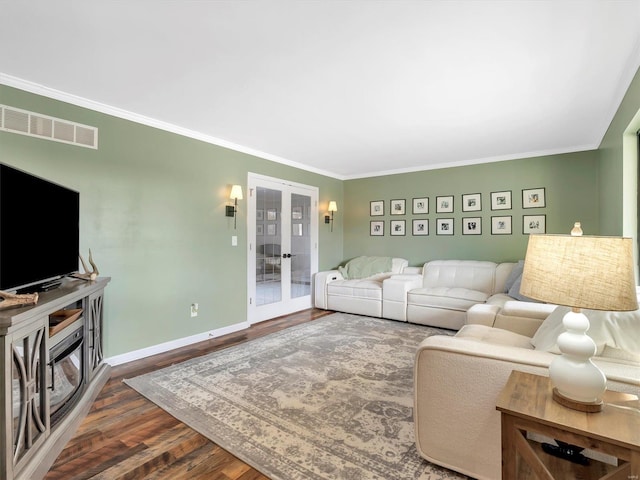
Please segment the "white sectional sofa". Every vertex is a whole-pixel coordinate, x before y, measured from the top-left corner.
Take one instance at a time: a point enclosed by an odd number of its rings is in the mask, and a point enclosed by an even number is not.
[[[417,449],[424,458],[432,462],[478,479],[501,479],[501,438],[500,415],[496,408],[496,401],[510,374],[514,370],[548,376],[548,367],[558,351],[555,342],[559,332],[563,330],[562,319],[568,308],[559,307],[543,321],[539,320],[540,313],[531,305],[533,316],[527,319],[525,309],[501,324],[510,330],[468,323],[454,336],[431,336],[424,340],[417,350],[414,371],[414,418]],[[609,389],[640,395],[640,322],[640,312],[585,312],[591,321],[590,335],[599,347],[594,361],[607,375]],[[516,333],[529,330],[537,323],[538,327],[529,336]],[[468,321],[478,318],[470,315]]]
[[[314,300],[315,306],[318,308],[381,318],[383,317],[383,282],[395,274],[402,274],[408,267],[408,260],[400,258],[390,258],[388,263],[389,269],[375,268],[363,268],[362,264],[366,266],[367,260],[373,265],[384,265],[383,257],[358,257],[339,270],[335,270],[320,272],[315,275]],[[360,269],[350,269],[349,266],[357,263]],[[408,272],[415,272],[411,268]]]
[[[464,324],[468,310],[475,305],[502,304],[508,299],[514,300],[506,295],[507,281],[516,264],[468,260],[436,260],[428,262],[422,267],[409,267],[405,259],[393,258],[393,270],[362,278],[346,278],[338,271],[321,272],[316,275],[315,290],[315,307],[321,308],[459,330]],[[494,311],[494,318],[499,309]]]

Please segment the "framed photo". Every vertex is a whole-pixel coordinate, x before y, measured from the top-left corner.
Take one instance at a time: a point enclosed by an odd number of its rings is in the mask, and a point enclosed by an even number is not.
[[[546,234],[546,215],[523,215],[523,234]]]
[[[414,236],[425,236],[429,235],[429,219],[413,219],[413,227],[412,232]]]
[[[512,209],[512,191],[502,191],[498,192],[491,192],[491,210],[507,210]]]
[[[462,231],[463,235],[482,235],[482,217],[470,217],[468,218],[463,218],[462,221],[463,228]]]
[[[462,212],[473,211],[479,211],[482,209],[481,204],[481,196],[480,192],[475,194],[462,194]]]
[[[454,196],[436,196],[436,213],[452,213],[454,210]]]
[[[263,236],[264,234],[264,226],[263,224],[260,224],[256,225],[256,235],[259,236]]]
[[[275,236],[277,233],[277,225],[275,224],[267,224],[267,235],[271,236]]]
[[[424,197],[420,198],[413,198],[413,205],[412,214],[429,214],[429,201],[428,197]]]
[[[454,218],[438,218],[436,221],[436,235],[454,235]]]
[[[545,188],[537,188],[533,189],[522,189],[522,205],[523,209],[532,208],[541,208],[546,207]]]
[[[404,199],[398,199],[396,200],[391,200],[390,203],[390,214],[393,215],[404,215],[405,213],[406,200]]]
[[[299,220],[303,218],[303,207],[299,206],[297,207],[292,207],[292,219],[297,220]]]
[[[391,230],[390,234],[393,236],[404,236],[405,234],[405,227],[406,223],[405,220],[391,220]]]
[[[256,219],[257,221],[261,221],[264,220],[264,210],[260,209],[256,210]]]
[[[383,216],[384,214],[384,203],[383,199],[378,201],[371,201],[370,204],[370,216]]]
[[[291,226],[291,235],[295,237],[301,237],[302,235],[302,224],[300,223],[292,223]]]
[[[512,216],[491,216],[491,235],[512,235]]]
[[[273,209],[267,209],[267,220],[272,221],[277,220],[277,211],[274,207]]]
[[[370,221],[370,235],[373,236],[383,236],[384,234],[384,221]]]

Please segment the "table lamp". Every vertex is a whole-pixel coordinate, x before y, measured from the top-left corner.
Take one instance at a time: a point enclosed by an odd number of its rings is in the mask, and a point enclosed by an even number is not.
[[[528,297],[548,303],[567,306],[573,308],[563,318],[564,332],[558,336],[557,344],[562,353],[553,360],[549,368],[549,376],[553,387],[553,399],[565,406],[585,412],[596,412],[602,410],[602,396],[607,387],[605,374],[590,360],[597,350],[595,343],[586,333],[590,326],[589,320],[580,309],[615,311],[629,311],[638,309],[635,281],[631,238],[586,236],[581,236],[581,229],[574,229],[574,235],[530,235],[522,278],[520,293]]]

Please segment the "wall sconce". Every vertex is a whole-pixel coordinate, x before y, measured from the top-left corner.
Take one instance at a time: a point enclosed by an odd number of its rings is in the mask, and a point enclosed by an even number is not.
[[[234,229],[238,228],[237,227],[237,203],[239,199],[242,200],[243,196],[242,189],[240,185],[233,185],[231,191],[230,195],[230,199],[234,200],[234,205],[226,205],[226,217],[234,217]]]
[[[330,212],[330,215],[326,214],[324,218],[325,220],[325,224],[331,224],[331,231],[333,231],[334,212],[338,211],[337,210],[337,205],[335,201],[330,201],[329,204],[328,208],[328,212]]]

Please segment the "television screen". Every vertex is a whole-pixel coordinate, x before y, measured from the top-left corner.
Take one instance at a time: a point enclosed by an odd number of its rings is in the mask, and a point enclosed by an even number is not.
[[[79,193],[64,187],[11,167],[0,164],[0,290],[11,290],[34,285],[63,276],[78,270],[79,239]]]

